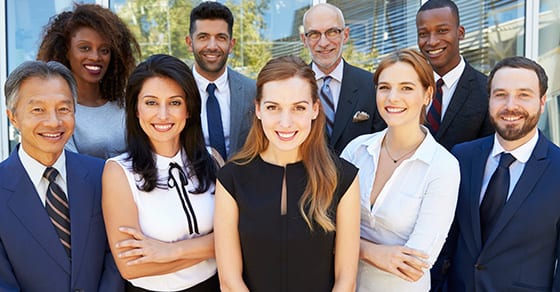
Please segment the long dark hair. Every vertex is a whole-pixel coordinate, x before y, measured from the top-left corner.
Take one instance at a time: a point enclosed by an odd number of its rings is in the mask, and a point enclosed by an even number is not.
[[[206,148],[203,136],[200,118],[201,100],[198,89],[190,68],[182,61],[172,56],[161,54],[156,54],[139,64],[130,76],[126,90],[126,114],[127,144],[129,157],[132,161],[133,171],[141,176],[143,181],[139,188],[144,191],[150,191],[158,186],[157,170],[152,152],[153,151],[149,138],[142,129],[137,116],[138,96],[146,80],[155,77],[163,77],[173,79],[183,90],[186,97],[186,103],[189,119],[180,134],[181,149],[185,152],[190,163],[190,168],[199,183],[194,193],[202,193],[207,191],[216,179],[217,166]]]

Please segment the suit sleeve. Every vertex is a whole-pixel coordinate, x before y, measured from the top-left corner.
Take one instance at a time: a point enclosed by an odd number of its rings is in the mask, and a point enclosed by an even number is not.
[[[121,276],[117,268],[110,250],[107,245],[105,255],[104,264],[104,268],[101,277],[99,285],[99,292],[108,291],[124,291],[124,281]]]
[[[11,264],[6,254],[2,240],[0,240],[0,291],[8,291],[6,292],[15,291],[20,291],[19,283],[18,283],[16,278],[13,272]]]
[[[560,222],[558,222],[556,227],[557,229],[556,250],[556,255],[557,267],[556,267],[554,276],[553,280],[552,291],[556,292],[560,292],[560,268],[558,268],[558,262],[560,259]]]

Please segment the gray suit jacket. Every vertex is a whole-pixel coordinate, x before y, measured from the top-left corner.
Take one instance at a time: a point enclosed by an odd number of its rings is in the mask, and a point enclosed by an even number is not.
[[[228,79],[230,91],[230,137],[228,153],[228,158],[231,158],[244,144],[250,128],[254,111],[254,101],[256,94],[256,85],[255,81],[228,67]]]

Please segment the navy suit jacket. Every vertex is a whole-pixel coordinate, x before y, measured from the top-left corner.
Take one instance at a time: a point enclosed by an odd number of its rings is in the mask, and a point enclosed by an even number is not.
[[[349,142],[360,135],[369,134],[384,129],[386,125],[379,115],[376,104],[375,87],[373,81],[373,74],[369,72],[351,65],[344,61],[341,89],[336,111],[333,130],[329,142],[329,144],[338,156]],[[359,111],[365,112],[369,115],[369,119],[361,121],[354,121],[353,117]]]
[[[72,260],[70,261],[28,175],[19,159],[17,147],[7,159],[0,164],[0,229],[0,291],[24,291],[29,292],[60,291],[124,291],[123,282],[108,248],[101,208],[101,175],[104,164],[103,160],[66,151],[66,159],[67,185],[71,223]]]
[[[494,128],[490,122],[488,111],[488,106],[489,100],[487,88],[487,77],[483,74],[475,69],[465,61],[465,68],[458,82],[449,104],[444,114],[444,116],[438,131],[434,137],[442,145],[449,150],[455,145],[460,143],[474,140],[494,133]]]
[[[244,144],[251,126],[254,113],[254,102],[256,94],[256,86],[255,81],[245,76],[230,68],[228,68],[228,79],[230,91],[230,141],[228,154],[228,158],[231,158]]]
[[[485,244],[482,247],[479,213],[479,201],[485,165],[493,144],[493,136],[458,145],[452,151],[459,161],[462,176],[454,228],[448,239],[450,243],[451,265],[449,272],[448,291],[458,292],[465,291],[560,291],[560,285],[555,265],[560,253],[560,149],[539,132],[539,139],[528,161],[520,178],[512,192]]]

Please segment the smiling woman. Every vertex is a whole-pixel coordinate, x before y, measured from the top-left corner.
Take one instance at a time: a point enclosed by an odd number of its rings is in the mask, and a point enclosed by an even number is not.
[[[119,17],[109,10],[98,5],[88,4],[76,4],[72,11],[63,12],[55,16],[45,28],[42,41],[38,52],[37,59],[46,61],[54,60],[62,63],[71,70],[77,83],[78,91],[76,110],[76,129],[66,148],[73,151],[99,157],[105,159],[125,151],[124,116],[124,90],[128,76],[134,67],[136,56],[140,56],[140,49],[133,35]]]

